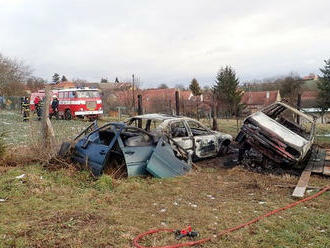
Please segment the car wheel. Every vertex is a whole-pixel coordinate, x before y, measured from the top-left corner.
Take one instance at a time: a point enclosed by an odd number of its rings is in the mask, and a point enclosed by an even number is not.
[[[65,119],[67,120],[71,120],[72,119],[72,115],[70,110],[66,110],[64,114]]]

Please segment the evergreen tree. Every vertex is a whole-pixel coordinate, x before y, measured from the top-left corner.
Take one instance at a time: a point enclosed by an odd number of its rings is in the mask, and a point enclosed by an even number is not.
[[[53,78],[52,76],[52,81],[56,84],[60,82],[60,77],[58,73],[54,73]]]
[[[159,89],[167,89],[170,88],[166,85],[168,84],[163,83],[159,85],[158,88]]]
[[[108,83],[108,79],[106,78],[101,78],[101,83]]]
[[[323,117],[324,115],[330,107],[330,59],[323,61],[326,63],[325,64],[324,68],[320,68],[320,72],[321,71],[323,75],[319,78],[319,82],[318,82],[317,86],[319,90],[319,94],[318,103],[319,107],[321,110],[322,121],[323,121]]]
[[[64,74],[61,79],[61,82],[65,82],[68,81],[66,77],[65,76]]]
[[[202,92],[201,91],[201,90],[200,86],[198,82],[195,78],[193,78],[189,86],[189,89],[193,92],[191,93],[195,96],[200,96]]]
[[[213,87],[216,100],[224,107],[224,109],[230,116],[234,114],[237,118],[240,111],[242,107],[240,103],[242,96],[242,91],[239,87],[239,81],[234,70],[229,66],[224,67],[226,68],[221,68],[217,74],[216,79],[216,83]]]
[[[193,78],[189,86],[189,89],[193,92],[191,93],[195,96],[200,96],[202,92],[201,91],[200,85],[199,85],[198,81],[194,78]],[[196,105],[196,111],[197,119],[199,120],[198,108],[199,98],[197,98]]]
[[[118,77],[115,78],[115,83],[119,83]]]

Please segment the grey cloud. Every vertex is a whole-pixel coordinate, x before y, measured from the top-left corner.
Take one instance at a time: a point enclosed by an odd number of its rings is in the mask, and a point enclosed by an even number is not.
[[[116,1],[104,0],[86,1],[14,0],[8,1],[0,0],[0,52],[6,55],[21,58],[34,67],[36,74],[49,78],[55,71],[71,78],[85,78],[94,82],[107,75],[111,80],[116,77],[129,78],[132,73],[138,74],[146,86],[157,85],[162,82],[171,83],[190,81],[192,77],[196,77],[205,84],[213,81],[217,70],[222,66],[229,64],[235,68],[242,80],[258,78],[287,73],[294,70],[302,74],[316,72],[325,58],[329,57],[330,25],[328,15],[330,2],[325,0],[313,1],[309,0],[275,1],[230,1],[206,0],[154,1],[150,0],[138,1]]]

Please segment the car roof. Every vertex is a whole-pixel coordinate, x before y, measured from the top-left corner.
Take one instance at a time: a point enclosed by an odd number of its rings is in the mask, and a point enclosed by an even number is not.
[[[164,114],[152,113],[154,114],[148,114],[135,116],[128,119],[148,119],[161,121],[170,120],[181,119],[186,118],[181,116],[176,116]]]

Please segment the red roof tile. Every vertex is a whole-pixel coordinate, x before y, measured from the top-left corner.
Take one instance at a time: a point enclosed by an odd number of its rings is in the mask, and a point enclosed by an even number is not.
[[[265,106],[277,101],[277,97],[279,93],[279,91],[261,91],[259,92],[245,92],[242,98],[241,102],[247,105],[258,105]]]

